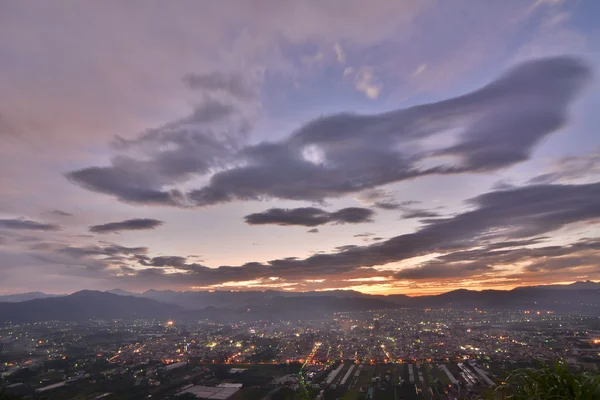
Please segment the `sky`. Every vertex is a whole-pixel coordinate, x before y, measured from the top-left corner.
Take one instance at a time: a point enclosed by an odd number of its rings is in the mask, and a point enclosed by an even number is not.
[[[47,2],[0,0],[0,294],[27,292],[68,293],[83,289],[144,291],[150,289],[191,290],[279,290],[294,291],[354,289],[365,293],[423,295],[463,288],[478,290],[600,279],[600,113],[600,85],[596,77],[600,59],[600,3],[592,0],[513,0],[490,2],[471,0],[345,0],[290,2],[271,0],[81,2],[73,0]]]

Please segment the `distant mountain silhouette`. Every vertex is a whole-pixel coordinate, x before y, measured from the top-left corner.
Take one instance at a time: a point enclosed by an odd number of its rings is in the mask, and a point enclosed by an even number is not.
[[[29,292],[27,293],[18,294],[4,295],[0,295],[0,302],[20,302],[24,301],[44,298],[53,297],[57,297],[57,295],[46,294],[41,292]]]
[[[111,319],[157,318],[166,318],[176,314],[179,310],[178,306],[164,304],[151,299],[121,296],[115,294],[97,291],[84,290],[65,296],[30,300],[16,303],[0,303],[0,322],[32,322],[37,321],[60,320]]]
[[[593,289],[600,290],[600,282],[594,282],[590,280],[584,281],[578,281],[572,284],[566,285],[555,285],[533,286],[539,288],[556,289],[577,290],[589,290]],[[526,288],[528,287],[523,287]],[[516,288],[519,289],[521,288]]]
[[[319,292],[248,291],[183,292],[151,290],[138,295],[171,304],[177,305],[189,310],[199,310],[211,306],[221,309],[234,309],[251,305],[258,305],[271,304],[275,298],[283,299],[288,298],[305,299],[305,304],[311,298],[336,298],[340,299],[357,298],[383,301],[387,304],[414,307],[450,307],[461,308],[488,307],[497,308],[501,307],[510,308],[538,305],[552,306],[557,309],[559,302],[565,309],[571,306],[590,306],[594,304],[600,305],[600,283],[588,281],[578,282],[568,285],[554,285],[521,287],[510,290],[490,290],[476,291],[464,289],[460,289],[437,295],[432,295],[412,297],[400,294],[388,295],[371,295],[351,290],[342,290]],[[382,308],[388,308],[385,304],[381,303]]]
[[[141,294],[127,291],[120,289],[115,289],[106,291],[107,293],[111,293],[122,296],[126,296],[143,297]]]
[[[82,291],[66,296],[43,298],[19,302],[0,302],[0,323],[8,321],[21,322],[52,320],[113,319],[148,318],[181,318],[218,320],[303,319],[320,318],[335,312],[389,309],[401,307],[426,308],[479,308],[512,309],[535,308],[562,311],[588,311],[592,313],[600,312],[600,283],[587,281],[564,285],[554,285],[521,287],[510,290],[490,290],[476,291],[461,289],[437,295],[411,297],[404,295],[372,295],[350,290],[342,290],[313,292],[255,291],[190,291],[150,290],[140,294],[117,289],[108,292]],[[14,299],[21,295],[12,295]],[[23,294],[24,299],[29,294]]]
[[[600,308],[600,283],[588,281],[584,282],[578,282],[568,285],[553,285],[520,287],[510,290],[493,290],[473,291],[461,289],[434,296],[425,296],[412,298],[408,305],[425,307],[484,308],[505,308],[510,309],[526,307],[545,308],[559,310],[571,310],[596,309]]]
[[[190,310],[196,310],[211,306],[221,308],[236,308],[251,305],[271,304],[274,299],[299,298],[307,299],[316,297],[321,298],[350,298],[373,299],[385,301],[387,303],[398,304],[405,300],[410,298],[405,295],[398,295],[382,296],[365,294],[357,291],[349,290],[345,290],[302,292],[293,292],[269,290],[265,291],[187,291],[183,292],[150,290],[138,295],[144,297],[171,304],[177,305]]]
[[[302,308],[311,309],[313,315],[341,311],[372,309],[383,309],[401,306],[420,308],[426,307],[443,308],[447,307],[458,308],[503,308],[508,309],[531,308],[542,308],[558,310],[578,310],[589,309],[596,310],[600,308],[600,283],[587,281],[564,285],[552,285],[521,287],[510,290],[489,290],[477,291],[460,289],[441,294],[413,297],[399,294],[389,295],[371,295],[351,290],[340,290],[320,292],[246,291],[184,292],[151,290],[137,295],[180,306],[188,310],[202,310],[208,307],[215,307],[220,312],[206,311],[197,315],[206,318],[222,318],[226,315],[240,317],[245,306],[252,308],[251,313],[254,317],[284,314],[282,310],[294,311],[294,316],[309,317],[311,312],[303,313]]]

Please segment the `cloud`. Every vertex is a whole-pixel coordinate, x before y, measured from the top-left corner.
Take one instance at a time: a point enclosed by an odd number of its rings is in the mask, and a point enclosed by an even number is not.
[[[117,137],[112,146],[120,153],[111,160],[111,166],[86,168],[68,173],[66,177],[72,182],[92,191],[114,195],[120,200],[129,203],[185,206],[185,199],[183,193],[176,189],[164,189],[165,186],[185,181],[196,175],[202,175],[231,161],[231,157],[237,150],[243,134],[247,128],[247,121],[242,117],[234,118],[234,109],[217,101],[207,101],[188,116],[144,133],[135,139],[129,140]],[[126,152],[141,152],[145,157],[141,158],[130,156]],[[225,119],[228,123],[221,127],[217,126],[221,119]]]
[[[353,235],[353,237],[360,238],[372,236],[376,235],[375,234],[370,232],[364,232],[366,233],[361,233]]]
[[[365,204],[371,205],[371,206],[385,210],[393,210],[404,209],[408,206],[420,203],[420,201],[411,200],[398,202],[394,197],[392,193],[388,191],[380,189],[370,189],[360,193],[356,196],[359,201]]]
[[[364,94],[371,99],[376,99],[379,95],[383,87],[380,82],[374,74],[372,68],[368,68],[360,68],[357,72],[354,79],[354,84],[356,89]]]
[[[422,74],[427,68],[427,64],[421,64],[420,66],[415,69],[411,76],[414,78]]]
[[[425,210],[412,210],[400,216],[403,219],[424,218],[435,218],[440,216],[440,214],[436,212]]]
[[[56,264],[81,265],[100,273],[111,282],[143,287],[162,286],[199,286],[260,279],[277,278],[291,283],[311,279],[325,279],[333,288],[340,280],[387,276],[390,280],[415,281],[438,278],[447,280],[505,272],[505,267],[516,264],[525,265],[524,273],[529,275],[549,272],[579,270],[600,260],[600,242],[596,239],[583,239],[567,245],[544,245],[548,238],[543,236],[570,224],[593,221],[600,218],[600,206],[597,201],[600,191],[600,183],[577,185],[538,185],[517,187],[510,190],[489,192],[473,198],[467,202],[472,209],[456,215],[423,223],[416,231],[360,246],[354,245],[337,246],[332,253],[318,253],[306,258],[288,257],[262,262],[250,262],[237,266],[223,266],[212,268],[178,255],[150,257],[146,247],[127,247],[105,242],[90,246],[53,247],[44,253],[35,253],[36,257]],[[437,254],[434,259],[400,270],[379,267],[417,257]],[[118,272],[121,265],[131,269],[124,273]]]
[[[339,246],[335,247],[335,250],[339,252],[340,251],[344,251],[357,247],[356,245],[342,245],[344,246]]]
[[[80,246],[67,246],[55,244],[50,246],[35,246],[38,248],[32,248],[33,252],[25,253],[31,258],[42,262],[46,269],[51,265],[55,268],[68,268],[62,272],[65,276],[60,275],[62,280],[66,277],[81,277],[92,278],[96,285],[104,279],[114,278],[112,274],[122,266],[126,266],[137,261],[137,255],[147,253],[148,248],[144,247],[128,247],[106,242],[102,242],[96,245]]]
[[[317,233],[320,231],[316,228],[315,228],[308,230],[307,233]]]
[[[165,222],[159,220],[153,219],[142,219],[138,218],[118,222],[114,222],[98,225],[90,226],[89,231],[96,233],[115,233],[123,231],[148,230],[154,229],[159,226]]]
[[[278,271],[289,271],[293,269],[319,275],[336,271],[347,273],[354,271],[368,272],[368,267],[379,266],[433,253],[448,253],[461,258],[453,260],[448,255],[436,266],[442,270],[449,261],[465,261],[468,254],[455,251],[472,248],[488,241],[525,240],[540,241],[539,235],[555,231],[569,224],[600,218],[600,205],[597,201],[600,191],[600,183],[581,185],[541,185],[521,187],[506,191],[489,192],[469,200],[474,209],[448,218],[438,219],[425,224],[416,232],[401,235],[369,245],[354,247],[335,253],[318,254],[305,259],[291,260],[273,260],[262,266],[270,268],[272,275],[277,276]],[[471,254],[475,261],[485,265],[494,265],[481,257],[481,253],[475,252]],[[482,267],[470,269],[465,266],[462,271],[481,271]],[[516,254],[514,250],[503,250],[504,252]]]
[[[33,221],[22,218],[16,219],[0,219],[0,229],[19,230],[26,230],[49,231],[57,231],[61,229],[58,225]]]
[[[76,258],[80,258],[92,256],[107,256],[130,255],[146,254],[149,248],[145,247],[128,247],[110,243],[102,245],[97,245],[81,247],[71,246],[59,248],[57,252]]]
[[[401,206],[408,206],[422,203],[421,201],[413,200],[407,200],[409,201],[404,201],[398,204]]]
[[[213,73],[201,74],[189,74],[183,77],[184,83],[190,88],[196,90],[223,92],[235,97],[249,100],[255,98],[257,95],[256,88],[251,85],[240,73],[233,73],[211,72]]]
[[[322,52],[318,52],[314,54],[314,55],[302,57],[301,60],[302,63],[305,64],[310,67],[316,64],[320,63],[324,60],[325,56]]]
[[[492,187],[493,190],[509,190],[514,188],[516,186],[509,182],[503,181],[498,181],[494,183]],[[549,183],[551,182],[546,182]]]
[[[367,208],[351,207],[332,212],[328,212],[322,209],[310,207],[290,209],[273,208],[260,213],[256,213],[245,216],[245,223],[252,225],[264,225],[268,224],[277,225],[296,225],[312,227],[332,223],[350,223],[355,224],[359,223],[372,222],[373,211]]]
[[[235,163],[234,155],[238,152],[245,141],[258,103],[257,90],[250,80],[237,73],[214,72],[205,74],[188,74],[182,79],[189,88],[202,93],[202,100],[196,104],[190,114],[156,128],[147,130],[132,140],[118,136],[111,145],[118,154],[112,158],[110,166],[86,168],[68,173],[66,177],[72,182],[90,190],[115,196],[120,200],[129,203],[167,205],[184,207],[189,205],[185,195],[175,188],[165,188],[218,170]]]
[[[346,63],[346,57],[344,51],[342,47],[339,43],[335,43],[333,48],[338,62],[339,63],[343,65]]]
[[[375,207],[386,210],[395,210],[400,208],[401,207],[399,203],[394,202],[378,201],[373,204]]]
[[[89,246],[54,246],[39,249],[33,256],[48,263],[85,267],[114,283],[141,287],[200,286],[260,279],[278,278],[291,283],[311,279],[325,279],[333,288],[340,280],[387,276],[390,280],[413,281],[438,278],[447,280],[486,275],[503,271],[506,265],[525,265],[524,274],[557,273],[589,267],[600,255],[600,242],[596,239],[584,239],[568,245],[544,245],[548,239],[543,236],[570,224],[600,220],[600,206],[597,201],[600,191],[600,183],[576,185],[535,185],[485,193],[466,201],[472,209],[453,216],[424,222],[415,232],[402,234],[393,238],[367,242],[364,246],[351,245],[339,246],[331,253],[318,253],[306,258],[288,257],[262,262],[250,262],[237,266],[223,266],[212,268],[193,261],[188,257],[173,255],[150,256],[147,247],[128,247],[110,243],[101,243]],[[397,271],[383,266],[426,255],[438,255],[433,259]],[[130,269],[124,272],[120,270],[121,265]],[[357,236],[373,236],[366,233]]]
[[[219,172],[212,176],[208,185],[189,194],[190,199],[198,205],[205,205],[236,200],[251,200],[269,198],[316,201],[371,189],[390,183],[433,174],[452,174],[490,171],[506,167],[525,160],[539,140],[562,126],[566,118],[567,106],[589,74],[588,69],[577,60],[569,58],[552,58],[525,63],[513,69],[497,80],[474,92],[452,99],[372,116],[341,114],[319,118],[302,127],[282,143],[262,143],[245,149],[240,153],[246,165]],[[439,149],[427,149],[409,154],[401,152],[401,144],[421,140],[459,126],[463,130],[456,144]],[[323,161],[316,163],[303,157],[307,148],[317,148]],[[425,166],[426,162],[449,156],[456,158],[456,163],[441,163]]]
[[[410,200],[400,202],[394,199],[394,195],[388,191],[380,189],[369,189],[360,193],[356,196],[357,200],[365,204],[385,210],[395,210],[402,209],[407,210],[406,207],[412,205],[421,203],[420,201]]]
[[[429,280],[443,278],[459,278],[476,275],[480,275],[493,272],[494,268],[488,265],[480,264],[473,264],[442,266],[434,264],[426,264],[426,266],[406,268],[394,274],[394,278],[398,279],[419,280]]]
[[[177,205],[181,205],[182,194],[177,190],[164,190],[160,189],[160,185],[155,185],[151,179],[147,179],[146,174],[141,171],[137,171],[124,167],[115,166],[113,167],[93,167],[72,172],[66,175],[69,180],[89,190],[101,193],[113,194],[121,201],[129,203],[148,204]]]
[[[600,175],[600,149],[596,149],[595,151],[581,155],[573,156],[563,157],[554,162],[551,168],[551,172],[545,173],[537,176],[529,180],[528,184],[543,184],[559,182],[562,183],[569,183],[585,181],[592,179],[597,179]]]
[[[73,216],[73,214],[59,210],[54,210],[50,212],[51,214],[63,217],[69,217]]]
[[[198,264],[186,264],[186,257],[176,256],[160,256],[151,258],[143,256],[138,257],[140,264],[145,266],[164,267],[168,266],[173,267],[181,268],[185,269]]]
[[[123,201],[142,204],[187,205],[203,206],[238,200],[259,200],[273,198],[315,201],[361,192],[391,183],[435,174],[440,175],[493,171],[527,160],[539,141],[562,126],[567,118],[568,106],[590,74],[588,67],[576,58],[560,57],[535,60],[518,65],[491,83],[473,92],[447,100],[371,115],[344,113],[322,117],[309,122],[279,142],[264,142],[244,147],[232,132],[247,131],[247,123],[236,123],[237,130],[224,129],[225,135],[212,136],[199,117],[191,116],[146,133],[127,145],[147,151],[149,159],[140,160],[125,156],[114,157],[110,167],[91,167],[67,174],[70,180],[88,189],[113,195]],[[208,184],[185,194],[173,186],[196,177],[209,175]],[[453,144],[432,148],[429,139],[450,130],[461,130]]]
[[[393,275],[398,279],[426,279],[445,278],[457,278],[473,276],[478,276],[492,272],[496,274],[501,271],[504,266],[524,265],[522,274],[541,273],[553,273],[560,270],[573,271],[591,266],[596,266],[600,260],[600,241],[596,239],[581,239],[571,244],[562,246],[524,247],[508,249],[506,248],[540,244],[546,238],[534,238],[526,240],[508,241],[490,244],[482,248],[456,251],[438,257],[417,267],[406,268]]]
[[[519,240],[510,240],[492,243],[486,245],[486,249],[500,249],[514,247],[518,247],[534,245],[539,244],[544,242],[549,237],[535,237],[535,238]]]

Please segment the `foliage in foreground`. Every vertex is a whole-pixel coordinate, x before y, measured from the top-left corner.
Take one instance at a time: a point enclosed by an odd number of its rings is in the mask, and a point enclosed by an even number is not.
[[[573,372],[564,364],[557,363],[553,365],[540,368],[528,368],[515,371],[507,378],[505,383],[495,389],[488,399],[516,400],[600,400],[600,376],[583,372],[579,373]]]
[[[22,398],[17,396],[12,396],[6,393],[4,390],[0,388],[0,400],[19,400]]]

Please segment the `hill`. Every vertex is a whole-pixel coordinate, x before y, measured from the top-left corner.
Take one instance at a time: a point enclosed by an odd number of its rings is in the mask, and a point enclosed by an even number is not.
[[[37,299],[52,297],[57,297],[57,295],[46,294],[41,292],[30,292],[26,293],[6,295],[0,295],[0,302],[19,302]]]
[[[461,289],[437,295],[410,297],[401,294],[389,295],[372,295],[350,290],[340,290],[320,292],[250,291],[190,291],[150,290],[143,293],[133,293],[118,289],[108,292],[82,291],[69,295],[0,303],[0,321],[26,322],[50,320],[115,319],[150,318],[180,318],[216,320],[220,321],[274,319],[317,319],[335,312],[389,309],[401,307],[426,308],[458,308],[545,309],[559,311],[572,311],[596,313],[600,311],[600,283],[588,281],[565,285],[554,285],[521,287],[510,290],[489,290],[477,291]],[[18,299],[20,295],[13,295],[12,299]],[[28,294],[23,294],[21,298],[27,298]]]
[[[54,320],[64,320],[72,321],[90,319],[122,319],[145,318],[167,318],[175,314],[180,310],[177,306],[164,304],[154,300],[129,296],[122,296],[105,292],[84,290],[66,296],[37,299],[14,303],[0,303],[0,322],[12,322],[17,323]]]

